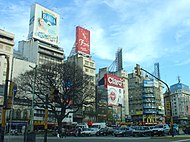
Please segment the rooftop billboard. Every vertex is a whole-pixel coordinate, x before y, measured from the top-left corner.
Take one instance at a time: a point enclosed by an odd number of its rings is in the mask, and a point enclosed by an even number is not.
[[[90,31],[79,26],[77,26],[76,29],[76,52],[78,53],[82,53],[90,55]]]
[[[40,5],[36,4],[34,4],[31,9],[30,17],[29,28],[29,33],[28,37],[29,39],[34,38],[54,45],[58,45],[59,41],[59,21],[60,19],[58,14]]]

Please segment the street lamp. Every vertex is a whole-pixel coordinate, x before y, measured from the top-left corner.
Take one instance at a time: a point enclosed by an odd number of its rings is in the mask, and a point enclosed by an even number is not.
[[[4,99],[2,111],[2,117],[1,132],[1,139],[0,137],[1,142],[4,142],[4,137],[6,122],[5,123],[6,119],[5,121],[6,117],[6,114],[7,100],[8,84],[9,76],[9,57],[5,54],[0,53],[0,56],[5,56],[7,63],[6,73],[6,77],[4,91]]]
[[[35,69],[37,69],[37,65],[34,66],[36,67],[32,67],[31,65],[28,66],[34,70],[34,76],[33,87],[32,100],[31,112],[30,117],[30,132],[33,132],[33,128],[34,114],[34,102],[35,94],[35,90],[36,76],[37,72],[36,74],[37,70]]]

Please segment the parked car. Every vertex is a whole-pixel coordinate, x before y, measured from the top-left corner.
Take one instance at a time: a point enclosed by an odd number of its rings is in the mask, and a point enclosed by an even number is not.
[[[157,135],[159,136],[164,135],[168,135],[170,131],[170,128],[168,124],[157,124],[159,125],[155,125],[155,126],[152,130],[152,135],[151,133],[152,136]]]
[[[96,135],[96,134],[98,130],[99,129],[93,128],[84,128],[81,132],[81,136],[89,136]]]
[[[18,135],[19,134],[17,129],[11,129],[10,133],[11,132],[10,134],[13,135]]]
[[[150,127],[146,126],[138,126],[140,127],[135,127],[133,131],[133,135],[134,137],[137,136],[151,136],[151,131]]]
[[[77,129],[69,129],[71,130],[67,130],[66,135],[69,136],[78,136],[78,132]]]
[[[129,127],[125,128],[118,128],[114,131],[114,135],[115,137],[120,136],[131,136],[132,134],[132,129]]]
[[[107,128],[102,128],[98,131],[97,131],[96,135],[98,136],[103,135],[101,136],[113,135],[114,129],[110,127],[105,127]]]

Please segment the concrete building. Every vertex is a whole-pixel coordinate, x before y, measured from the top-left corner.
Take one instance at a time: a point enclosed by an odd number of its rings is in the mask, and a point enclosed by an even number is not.
[[[32,69],[29,65],[33,67],[38,67],[43,64],[51,62],[56,63],[63,63],[64,57],[64,50],[60,47],[58,46],[59,42],[59,15],[56,13],[38,4],[34,4],[31,8],[28,39],[27,40],[19,41],[18,46],[18,50],[14,52],[13,69],[13,73],[12,71],[13,78],[18,76],[21,72],[22,73],[27,70],[32,70]],[[27,104],[24,104],[29,108],[23,108],[21,103],[26,103],[24,102],[19,103],[20,100],[15,100],[15,104],[14,106],[15,112],[20,112],[19,118],[23,122],[29,119],[30,113],[29,115],[30,108],[31,110],[31,102],[27,102]],[[39,126],[44,127],[44,118],[45,114],[44,109],[36,107],[34,111],[34,124],[35,126]],[[48,124],[54,122],[53,116],[50,113],[49,116],[48,120]],[[26,116],[24,112],[28,112],[28,113],[27,117],[23,117],[21,116]],[[64,120],[69,122],[73,119],[67,119],[67,118]],[[13,120],[16,121],[18,117],[13,117]],[[72,117],[72,114],[71,116],[68,117]]]
[[[8,62],[7,64],[7,58],[6,60],[5,56],[0,56],[0,104],[1,108],[2,108],[4,100],[4,87],[6,79],[7,71],[7,67],[8,63],[9,63],[9,71],[10,73],[12,58],[13,54],[14,40],[14,34],[11,33],[3,30],[1,28],[0,30],[0,54],[4,54],[8,56],[9,58]],[[0,117],[1,115],[1,111],[2,111],[0,108]],[[10,74],[9,72],[9,78],[7,79],[10,79]],[[0,123],[1,121],[1,116],[0,118]],[[8,95],[8,92],[7,93]]]
[[[96,76],[97,87],[96,100],[97,119],[97,121],[102,122],[106,122],[110,124],[114,124],[122,122],[125,122],[129,117],[129,112],[128,93],[128,77],[126,71],[122,70],[117,71],[113,72],[109,72],[107,67],[103,68],[101,68]],[[114,106],[109,106],[108,101],[108,90],[109,89],[105,88],[105,80],[104,75],[107,74],[112,74],[113,76],[117,76],[121,78],[123,86],[122,91],[123,89],[122,105]]]
[[[170,108],[169,103],[169,101],[170,103],[168,94],[165,94],[164,101],[165,101],[166,119],[168,119],[170,115],[170,110],[172,110],[172,114],[174,123],[179,123],[183,124],[184,121],[185,123],[190,120],[189,118],[190,114],[190,91],[189,86],[188,86],[184,84],[179,82],[175,84],[170,86],[171,96],[171,108]]]
[[[11,69],[12,58],[13,54],[14,40],[14,34],[8,32],[1,29],[0,30],[0,53],[3,54],[7,54],[5,55],[9,56],[9,64],[10,64],[9,68]],[[7,63],[7,62],[4,56],[0,56],[0,82],[1,86],[3,84],[5,84],[6,75]]]
[[[129,111],[130,109],[129,113],[131,116],[133,122],[142,125],[151,125],[164,122],[163,121],[164,115],[164,107],[162,101],[162,89],[161,84],[157,81],[153,80],[146,76],[146,77],[140,76],[142,77],[137,77],[134,73],[130,73],[128,76],[129,80],[128,87],[129,85]]]
[[[60,47],[56,46],[46,43],[43,42],[38,40],[32,39],[31,40],[23,41],[19,41],[18,46],[18,50],[21,54],[23,59],[24,58],[27,59],[27,60],[36,64],[37,65],[39,65],[50,62],[59,63],[63,63],[64,55],[64,51]]]
[[[68,57],[67,61],[75,62],[76,64],[82,68],[83,72],[91,78],[92,85],[93,84],[95,85],[91,87],[94,87],[94,91],[95,89],[96,69],[95,61],[89,56],[87,56],[83,54],[78,53],[73,55],[69,57]],[[95,103],[94,106],[91,107],[85,106],[84,105],[82,110],[80,110],[73,115],[73,121],[76,122],[80,123],[83,122],[87,122],[89,120],[95,121]],[[95,91],[94,92],[94,97],[95,95]],[[91,86],[86,86],[89,87]]]

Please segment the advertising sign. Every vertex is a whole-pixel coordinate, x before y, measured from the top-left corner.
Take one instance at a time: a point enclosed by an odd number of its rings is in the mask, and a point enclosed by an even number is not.
[[[84,53],[89,55],[90,53],[90,31],[79,26],[77,26],[76,29],[76,52],[79,53]]]
[[[190,116],[190,102],[188,105],[188,113]]]
[[[120,77],[109,74],[105,74],[104,76],[105,82],[105,88],[107,88],[108,92],[108,106],[122,106],[124,105],[123,101],[124,103],[123,92],[123,82],[121,78]]]
[[[59,15],[56,13],[48,9],[37,4],[36,4],[32,6],[30,15],[29,32],[28,38],[30,39],[33,38],[49,43],[54,45],[58,45],[59,39],[59,35],[58,37],[59,31]]]
[[[151,80],[144,80],[144,87],[154,87],[154,82]]]

